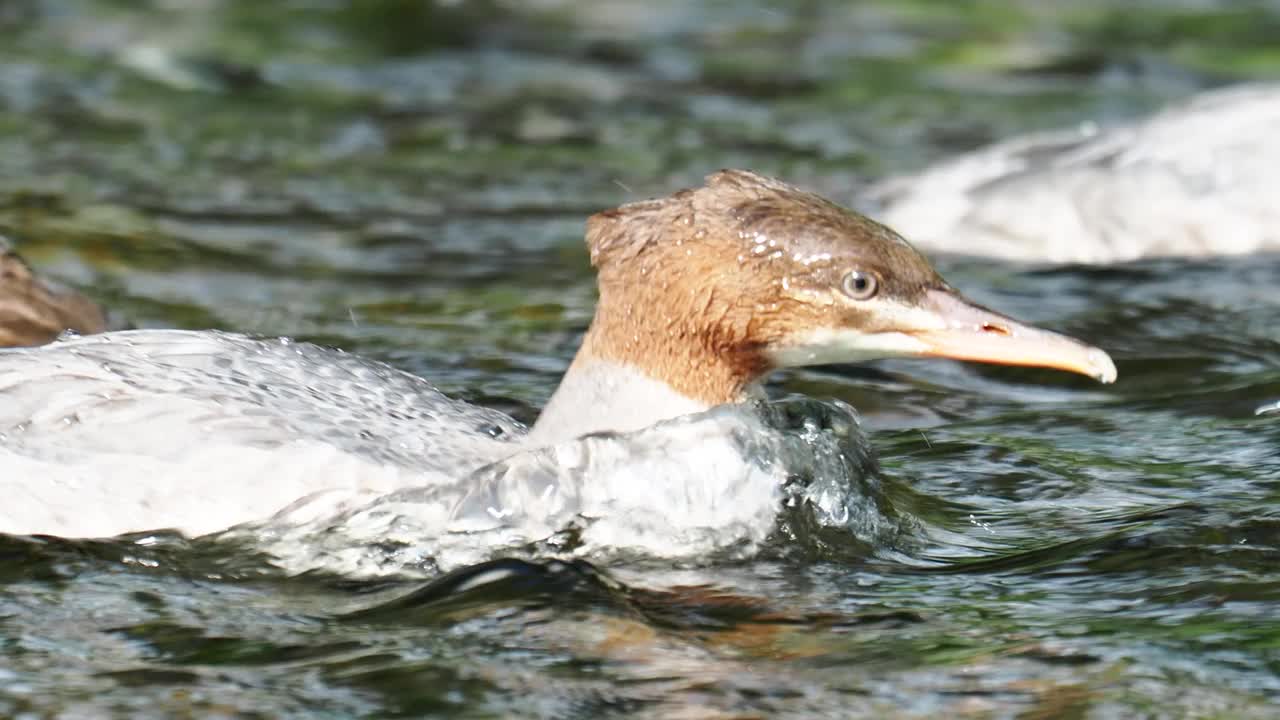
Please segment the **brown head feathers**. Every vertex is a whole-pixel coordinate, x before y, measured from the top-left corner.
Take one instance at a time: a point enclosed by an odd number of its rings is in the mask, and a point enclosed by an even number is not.
[[[106,320],[101,309],[91,301],[74,291],[50,284],[35,275],[22,258],[12,251],[6,239],[0,234],[0,347],[37,345],[52,341],[65,330],[72,329],[82,333],[102,332],[106,326]]]
[[[586,243],[599,276],[600,303],[580,356],[627,364],[689,396],[712,403],[738,400],[746,385],[771,369],[766,350],[795,334],[822,327],[876,322],[872,313],[862,317],[835,300],[843,279],[851,269],[874,275],[881,294],[909,304],[930,288],[947,287],[923,256],[889,228],[786,183],[748,171],[724,170],[708,177],[703,187],[681,191],[662,199],[630,203],[589,218]]]

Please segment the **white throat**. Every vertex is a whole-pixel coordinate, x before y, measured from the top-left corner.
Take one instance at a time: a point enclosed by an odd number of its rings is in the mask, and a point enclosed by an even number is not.
[[[709,409],[709,405],[677,392],[665,383],[655,380],[628,366],[601,360],[575,360],[529,433],[528,442],[535,445],[549,445],[593,432],[608,431],[626,432],[640,429],[663,420]]]

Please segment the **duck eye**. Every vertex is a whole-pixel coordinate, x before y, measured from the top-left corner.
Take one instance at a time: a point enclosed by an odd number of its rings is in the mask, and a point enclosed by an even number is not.
[[[879,287],[879,282],[875,274],[854,269],[845,275],[842,282],[842,289],[844,293],[854,300],[867,300],[875,296]]]

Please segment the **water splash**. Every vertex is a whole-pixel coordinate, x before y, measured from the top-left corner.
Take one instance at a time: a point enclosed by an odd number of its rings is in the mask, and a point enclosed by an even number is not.
[[[785,400],[745,406],[724,406],[629,433],[599,433],[549,447],[525,451],[481,468],[451,485],[404,489],[357,506],[320,496],[282,512],[269,522],[234,531],[254,538],[292,572],[320,569],[350,575],[372,575],[451,569],[503,554],[552,553],[601,561],[634,555],[684,561],[751,557],[774,535],[783,512],[791,539],[811,537],[813,532],[795,532],[801,526],[843,533],[850,541],[878,546],[895,541],[910,521],[897,515],[884,497],[875,463],[855,412],[847,405],[806,400]]]

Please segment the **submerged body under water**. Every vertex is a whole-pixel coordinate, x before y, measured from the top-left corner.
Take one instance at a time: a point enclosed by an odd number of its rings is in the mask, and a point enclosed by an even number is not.
[[[800,400],[716,408],[630,433],[600,433],[543,447],[523,443],[528,429],[501,413],[448,398],[421,378],[345,353],[287,340],[257,340],[233,334],[135,331],[66,341],[39,351],[10,351],[0,383],[10,427],[3,433],[0,526],[10,533],[102,538],[138,530],[171,530],[193,537],[223,532],[254,539],[291,573],[319,569],[349,575],[447,569],[536,543],[561,551],[556,538],[572,533],[575,550],[589,555],[633,552],[657,557],[698,558],[721,552],[748,558],[772,530],[778,509],[786,504],[804,506],[817,522],[879,537],[891,534],[892,518],[878,517],[874,461],[852,408]]]

